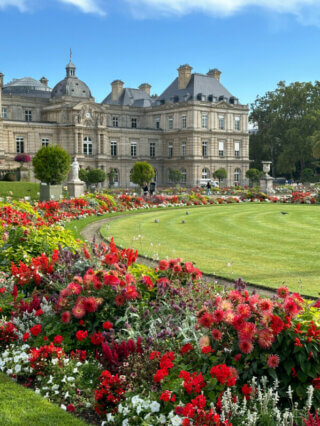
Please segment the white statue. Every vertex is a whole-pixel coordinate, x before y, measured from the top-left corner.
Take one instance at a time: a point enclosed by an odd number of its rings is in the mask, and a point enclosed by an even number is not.
[[[71,165],[71,181],[79,181],[79,164],[76,157],[75,157],[72,164]]]

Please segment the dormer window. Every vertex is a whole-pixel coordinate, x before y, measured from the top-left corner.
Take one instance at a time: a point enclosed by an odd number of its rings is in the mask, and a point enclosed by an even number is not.
[[[137,118],[132,118],[131,121],[131,127],[133,128],[137,128]]]

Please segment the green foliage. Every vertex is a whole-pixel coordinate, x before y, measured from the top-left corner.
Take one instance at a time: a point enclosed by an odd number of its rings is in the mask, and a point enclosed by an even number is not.
[[[227,178],[227,171],[223,168],[219,168],[221,169],[217,169],[214,173],[213,171],[213,178],[215,178],[219,180],[219,182],[220,184],[222,180]]]
[[[133,167],[130,179],[132,180],[130,181],[142,187],[145,183],[149,183],[153,178],[155,174],[153,167],[148,163],[146,162],[136,162]]]
[[[268,92],[263,97],[258,97],[251,107],[252,111],[250,117],[251,121],[257,124],[259,131],[255,134],[250,136],[250,158],[254,160],[254,167],[259,166],[262,160],[271,160],[273,164],[272,168],[273,176],[281,173],[289,175],[294,174],[298,175],[301,170],[313,164],[313,158],[312,146],[316,144],[311,138],[320,128],[320,82],[310,83],[302,83],[296,82],[287,86],[282,80],[274,91]]]
[[[87,182],[90,184],[96,184],[102,182],[104,182],[106,178],[106,173],[102,170],[97,168],[95,169],[89,169],[87,172]]]
[[[254,182],[258,181],[263,174],[264,173],[255,168],[252,168],[248,170],[247,169],[246,176],[250,181],[251,186]]]
[[[57,185],[62,183],[66,178],[70,170],[71,159],[68,153],[58,146],[47,146],[40,149],[35,156],[32,161],[36,178],[45,183],[52,185]]]
[[[173,184],[177,184],[181,182],[182,178],[182,172],[179,170],[177,170],[169,169],[169,181],[173,183]]]
[[[31,258],[41,255],[42,253],[51,254],[53,250],[60,246],[63,247],[68,247],[73,250],[79,249],[79,243],[77,243],[71,232],[64,229],[62,226],[56,225],[56,226],[37,228],[29,228],[27,229],[21,226],[17,226],[9,230],[8,234],[8,238],[6,241],[0,240],[0,266],[2,270],[9,270],[12,262],[16,264],[20,261],[30,263]]]
[[[314,181],[314,170],[310,168],[306,168],[302,170],[301,173],[300,177],[302,182],[305,183],[309,183]]]
[[[7,182],[13,182],[17,180],[16,177],[17,176],[13,173],[9,172],[5,174],[3,180]]]
[[[39,183],[21,182],[0,182],[0,197],[5,197],[9,196],[13,198],[19,199],[29,195],[32,200],[39,199],[38,194],[40,190]]]
[[[79,179],[86,183],[88,183],[88,171],[86,169],[82,168],[79,171]]]

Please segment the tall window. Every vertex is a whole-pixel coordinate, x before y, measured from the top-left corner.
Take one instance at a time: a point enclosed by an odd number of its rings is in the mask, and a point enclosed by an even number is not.
[[[152,142],[150,144],[150,157],[153,157],[151,158],[155,157],[155,144],[156,143]]]
[[[240,185],[241,174],[241,170],[238,168],[237,167],[234,171],[234,184],[236,185]]]
[[[85,136],[83,146],[83,151],[84,155],[88,156],[92,156],[93,154],[93,149],[92,142],[91,138]]]
[[[223,141],[219,141],[219,157],[223,157],[224,155],[224,143]]]
[[[46,147],[49,146],[49,142],[50,142],[48,138],[42,138],[41,143],[42,141],[42,147]]]
[[[236,158],[239,158],[240,156],[240,144],[239,142],[235,142],[234,145],[234,154]]]
[[[237,116],[235,118],[234,126],[236,131],[240,131],[240,118],[241,117]]]
[[[119,184],[119,170],[115,168],[114,171],[115,172],[114,179],[114,183],[117,187]]]
[[[113,116],[112,121],[112,123],[113,127],[118,127],[118,117],[117,116]]]
[[[2,107],[2,118],[6,119],[7,117],[7,108],[6,107]]]
[[[186,115],[182,115],[181,118],[181,124],[182,128],[186,128],[187,126],[187,119]]]
[[[182,169],[181,172],[182,176],[181,179],[181,183],[185,184],[186,183],[187,175],[186,169]]]
[[[24,138],[22,137],[17,137],[16,140],[16,152],[19,153],[24,153]]]
[[[160,117],[156,117],[155,120],[155,127],[156,129],[160,129]]]
[[[133,128],[137,128],[137,118],[131,118],[131,127]]]
[[[168,157],[171,158],[173,157],[173,147],[172,143],[169,143],[168,148]]]
[[[209,179],[210,177],[210,172],[207,168],[203,168],[202,171],[202,179]]]
[[[111,141],[110,145],[111,149],[111,155],[112,157],[116,157],[117,155],[117,142],[115,141]]]
[[[168,127],[170,130],[173,129],[173,117],[169,117],[168,120]]]
[[[224,130],[225,126],[225,119],[223,115],[220,115],[219,118],[219,128],[220,130]]]
[[[184,158],[186,155],[186,143],[184,140],[181,145],[181,154]]]
[[[207,157],[208,155],[208,142],[204,141],[202,143],[202,155],[203,157]]]
[[[202,128],[207,128],[208,126],[208,115],[206,114],[202,114]]]
[[[25,110],[25,121],[30,122],[32,121],[32,111],[30,110]]]
[[[135,142],[131,142],[131,157],[136,157],[137,153],[137,143]]]

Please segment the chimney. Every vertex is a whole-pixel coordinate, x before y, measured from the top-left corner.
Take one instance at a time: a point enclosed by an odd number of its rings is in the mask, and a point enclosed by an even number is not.
[[[188,85],[191,78],[191,74],[192,68],[190,65],[186,64],[185,65],[181,65],[178,69],[178,88],[179,90],[184,89],[186,89],[187,85]]]
[[[149,96],[150,94],[151,85],[147,83],[142,83],[139,87],[139,89],[145,91]]]
[[[46,77],[42,77],[40,80],[40,81],[43,85],[47,87],[48,85],[48,79]]]
[[[116,80],[111,83],[112,89],[112,101],[114,101],[118,100],[121,94],[122,94],[124,82],[123,82],[120,80]]]
[[[221,71],[220,71],[216,68],[214,69],[210,69],[207,74],[209,76],[211,76],[215,78],[219,81],[220,81],[220,79]]]
[[[0,88],[4,87],[3,86],[4,76],[5,75],[0,72]]]

